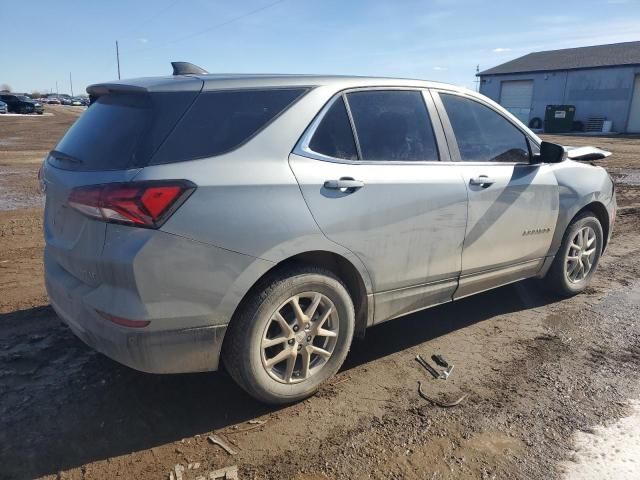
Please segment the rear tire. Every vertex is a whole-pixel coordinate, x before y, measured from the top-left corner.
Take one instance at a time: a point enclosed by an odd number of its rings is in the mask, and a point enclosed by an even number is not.
[[[332,272],[321,268],[308,266],[294,266],[269,276],[259,284],[252,296],[242,305],[230,324],[224,340],[222,356],[225,367],[233,379],[249,394],[260,401],[271,404],[286,404],[304,399],[315,393],[321,385],[338,371],[345,359],[352,341],[355,322],[354,305],[346,287]]]
[[[576,217],[567,228],[560,247],[555,257],[551,267],[544,280],[549,290],[562,297],[570,297],[582,292],[587,288],[597,268],[603,247],[603,231],[600,222],[592,212],[587,211]]]

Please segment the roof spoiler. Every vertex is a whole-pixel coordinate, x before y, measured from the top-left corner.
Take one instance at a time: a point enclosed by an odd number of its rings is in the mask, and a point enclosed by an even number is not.
[[[173,69],[173,75],[185,75],[192,74],[197,75],[210,73],[198,66],[188,62],[171,62]]]

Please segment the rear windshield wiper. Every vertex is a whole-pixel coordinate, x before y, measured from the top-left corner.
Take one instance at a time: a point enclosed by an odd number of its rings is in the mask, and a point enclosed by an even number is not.
[[[53,150],[48,154],[58,160],[72,163],[81,164],[83,163],[83,160],[56,150]]]

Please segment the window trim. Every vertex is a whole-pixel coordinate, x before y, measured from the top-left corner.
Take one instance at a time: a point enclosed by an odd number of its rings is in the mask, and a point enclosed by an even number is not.
[[[438,88],[431,88],[430,90],[434,99],[435,104],[441,119],[446,137],[451,151],[452,162],[468,165],[496,165],[519,166],[530,166],[533,155],[531,145],[532,143],[539,147],[538,142],[525,130],[502,112],[481,98],[462,92]],[[529,153],[529,162],[507,162],[485,161],[475,161],[471,162],[462,160],[458,147],[458,143],[446,109],[439,94],[453,95],[474,101],[488,108],[508,122],[524,136]]]
[[[356,165],[405,165],[438,164],[451,163],[451,159],[440,117],[428,88],[424,87],[392,86],[371,86],[367,87],[355,87],[341,90],[335,93],[320,110],[304,132],[291,153],[304,157],[327,162]],[[395,91],[415,91],[421,94],[433,132],[437,151],[439,156],[438,160],[399,161],[393,160],[378,161],[374,160],[362,160],[360,145],[347,97],[348,93],[367,91]],[[355,160],[344,159],[328,156],[310,149],[309,145],[315,132],[334,102],[343,97],[359,159]]]

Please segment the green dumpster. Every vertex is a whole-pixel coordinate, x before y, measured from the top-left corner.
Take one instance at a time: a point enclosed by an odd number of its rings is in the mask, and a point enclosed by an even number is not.
[[[571,105],[547,105],[545,113],[544,128],[544,133],[556,133],[571,132],[575,115],[575,106]]]

